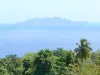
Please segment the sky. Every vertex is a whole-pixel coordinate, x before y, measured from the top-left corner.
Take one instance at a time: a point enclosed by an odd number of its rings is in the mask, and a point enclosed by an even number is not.
[[[60,17],[62,18],[71,20],[76,21],[81,21],[96,22],[100,22],[100,0],[0,0],[0,23],[15,23],[20,22],[33,18],[39,18],[50,17],[48,18],[56,17]]]

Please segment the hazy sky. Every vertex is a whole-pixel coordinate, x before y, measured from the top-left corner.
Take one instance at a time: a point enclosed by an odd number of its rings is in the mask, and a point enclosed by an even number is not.
[[[36,18],[47,17],[60,17],[72,20],[79,21],[85,21],[96,22],[100,22],[100,0],[0,0],[0,23],[14,23],[24,21],[28,19],[34,18],[38,17]]]

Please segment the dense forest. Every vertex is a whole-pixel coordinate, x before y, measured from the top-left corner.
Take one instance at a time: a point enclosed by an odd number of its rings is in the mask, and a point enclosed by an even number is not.
[[[12,55],[8,55],[4,58],[0,58],[0,75],[100,75],[100,51],[98,50],[95,51],[97,52],[93,52],[91,46],[91,44],[85,39],[81,39],[79,43],[76,43],[76,48],[73,50],[65,50],[62,48],[58,48],[55,50],[43,49],[38,52],[31,52],[27,53],[22,57],[18,57],[16,54]]]

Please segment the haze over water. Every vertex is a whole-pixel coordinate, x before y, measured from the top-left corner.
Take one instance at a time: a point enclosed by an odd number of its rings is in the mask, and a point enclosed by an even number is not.
[[[37,30],[31,29],[23,29],[21,30],[13,30],[1,31],[0,34],[0,56],[2,57],[9,54],[17,54],[18,56],[22,56],[27,52],[33,52],[40,51],[38,50],[45,48],[43,49],[47,48],[51,49],[62,48],[69,50],[74,50],[75,47],[77,47],[76,44],[77,41],[78,43],[81,38],[85,38],[89,40],[88,41],[93,45],[90,46],[92,46],[94,51],[100,48],[99,46],[100,42],[98,39],[100,38],[100,31],[92,30],[46,30],[38,29],[40,30],[36,29]]]

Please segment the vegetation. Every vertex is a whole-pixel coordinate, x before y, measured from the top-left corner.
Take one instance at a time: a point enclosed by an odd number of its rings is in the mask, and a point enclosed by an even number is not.
[[[16,55],[8,55],[4,58],[1,58],[0,61],[0,75],[100,75],[100,52],[98,49],[96,52],[92,52],[92,48],[90,47],[90,43],[85,39],[81,39],[80,42],[80,44],[76,43],[78,46],[79,47],[75,48],[74,52],[70,50],[65,50],[62,48],[58,48],[55,50],[48,50],[50,49],[43,50],[43,49],[36,53],[33,52],[27,53],[22,57],[21,58]]]

